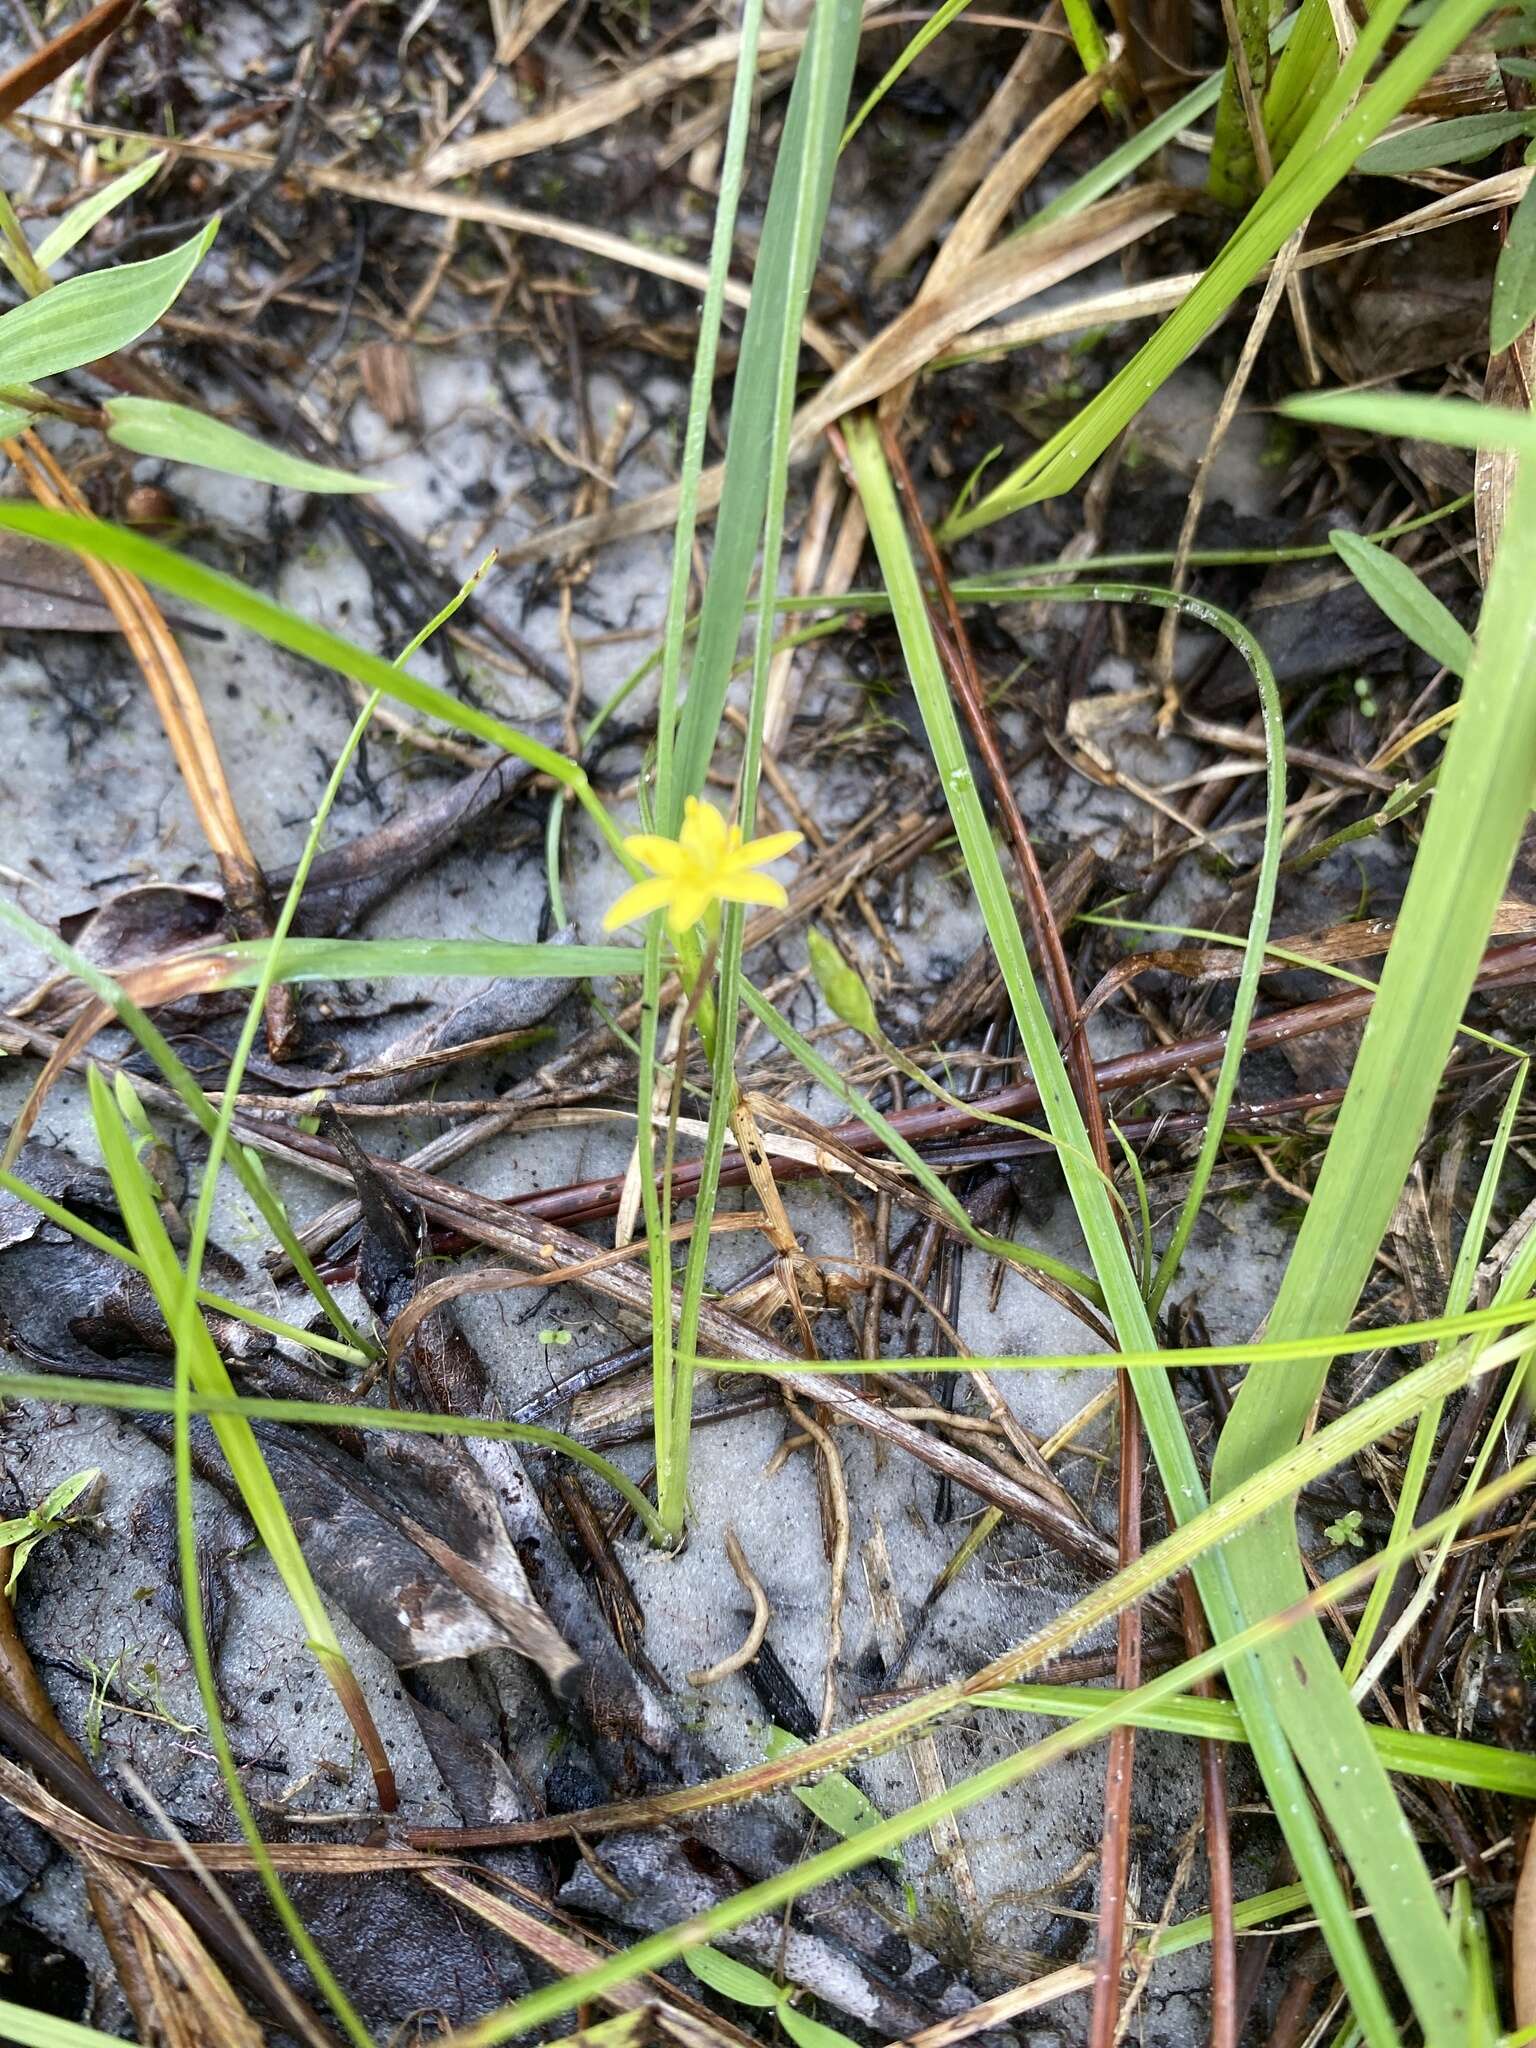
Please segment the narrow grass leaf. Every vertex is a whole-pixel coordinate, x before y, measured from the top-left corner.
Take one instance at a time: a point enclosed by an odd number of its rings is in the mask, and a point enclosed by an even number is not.
[[[798,358],[799,337],[830,195],[861,26],[860,9],[846,0],[818,0],[786,113],[736,372],[723,487],[687,698],[681,715],[675,783],[660,828],[675,833],[684,797],[701,791],[717,738],[767,507],[779,365]]]
[[[1405,394],[1342,391],[1300,394],[1283,401],[1280,409],[1285,416],[1312,424],[1333,425],[1391,438],[1415,438],[1471,450],[1489,449],[1536,457],[1536,420],[1529,412],[1484,405],[1472,399],[1423,397]]]
[[[840,151],[846,148],[880,102],[922,53],[969,4],[969,0],[943,0],[941,4],[912,37],[863,101],[843,132],[839,146]]]
[[[577,764],[501,720],[409,674],[374,653],[290,611],[238,581],[116,525],[17,504],[0,504],[0,530],[11,530],[112,564],[187,602],[197,604],[295,654],[347,676],[397,702],[511,753],[572,791],[618,857],[633,869],[622,849],[622,836]],[[62,286],[38,304],[48,303],[70,287]]]
[[[1513,346],[1536,319],[1536,183],[1526,189],[1509,222],[1505,243],[1496,265],[1490,313],[1490,351],[1496,355]]]
[[[1363,147],[1381,133],[1492,6],[1494,0],[1443,0],[1345,119],[1345,111],[1405,9],[1408,0],[1381,0],[1358,37],[1353,53],[1319,101],[1289,157],[1195,288],[1167,321],[1083,410],[975,506],[948,520],[939,537],[950,542],[1030,503],[1070,490],[1247,287],[1347,172]]]
[[[197,236],[156,258],[70,279],[0,316],[0,387],[13,387],[92,363],[132,343],[156,324],[177,297],[210,247],[219,226],[216,218]]]
[[[1465,674],[1472,655],[1472,638],[1444,604],[1404,561],[1352,532],[1335,529],[1330,536],[1332,546],[1376,605],[1408,639],[1459,677]]]
[[[213,957],[227,965],[215,985],[223,990],[254,986],[270,957],[273,979],[279,982],[348,981],[387,975],[492,976],[508,979],[579,979],[638,974],[642,964],[642,951],[636,947],[506,943],[490,940],[361,940],[287,938],[274,951],[270,940],[240,941],[217,949]]]
[[[1386,1769],[1435,1782],[1452,1783],[1528,1801],[1536,1798],[1536,1757],[1491,1745],[1370,1723],[1370,1737]],[[1129,1724],[1197,1739],[1243,1742],[1244,1732],[1240,1712],[1230,1700],[1185,1698],[1144,1709],[1129,1708],[1126,1717]],[[1078,1718],[1100,1709],[1113,1695],[1110,1688],[1061,1686],[1027,1681],[970,1696],[974,1705],[1053,1718]],[[1376,1585],[1389,1583],[1384,1575],[1377,1576]]]
[[[1536,539],[1536,485],[1522,464],[1486,599],[1478,640],[1415,864],[1346,1097],[1267,1328],[1272,1341],[1342,1326],[1352,1314],[1418,1144],[1536,788],[1536,603],[1527,568]],[[1294,1634],[1282,1655],[1261,1653],[1258,1678],[1237,1691],[1241,1706],[1258,1684],[1271,1700],[1375,1911],[1380,1929],[1430,2041],[1451,2043],[1464,2035],[1471,1992],[1408,1825],[1374,1757],[1322,1631],[1310,1623]],[[1298,1371],[1270,1366],[1249,1371],[1220,1440],[1212,1479],[1218,1492],[1249,1476],[1299,1439],[1323,1383],[1325,1368]],[[1298,1598],[1306,1586],[1293,1516],[1279,1511],[1226,1549],[1228,1570],[1250,1615]]]
[[[65,213],[34,251],[35,260],[40,269],[48,270],[75,246],[100,221],[153,178],[166,161],[165,153],[159,152],[147,156],[125,173],[100,188]]]
[[[315,493],[357,493],[387,491],[396,487],[387,479],[351,474],[302,459],[192,408],[175,403],[140,397],[113,397],[105,406],[108,439],[133,453],[183,463],[280,487]]]
[[[1536,116],[1526,112],[1496,111],[1424,123],[1383,138],[1362,152],[1356,164],[1357,171],[1384,176],[1408,175],[1453,164],[1481,159],[1515,138],[1530,133]]]

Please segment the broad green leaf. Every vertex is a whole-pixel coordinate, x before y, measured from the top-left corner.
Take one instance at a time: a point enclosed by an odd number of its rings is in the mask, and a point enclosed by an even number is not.
[[[777,2017],[785,2032],[799,2048],[855,2048],[849,2036],[811,2017],[793,2006],[787,1997],[780,2000],[777,2009]]]
[[[690,1951],[684,1959],[690,1971],[711,1990],[738,2003],[764,2009],[778,2006],[782,1995],[780,1987],[758,1970],[706,1945]]]
[[[1380,610],[1411,640],[1439,663],[1459,676],[1464,675],[1472,655],[1472,638],[1441,601],[1408,566],[1391,553],[1351,532],[1336,529],[1330,536],[1333,547]]]
[[[135,341],[155,325],[176,299],[213,242],[218,226],[216,218],[195,238],[155,258],[73,278],[0,316],[0,388],[12,387],[96,362]]]
[[[388,479],[350,474],[298,458],[189,407],[147,398],[116,397],[106,403],[108,439],[138,454],[186,463],[275,486],[316,493],[360,493],[396,489]]]
[[[127,172],[89,195],[64,215],[34,251],[35,259],[40,269],[47,270],[80,241],[97,223],[151,179],[165,162],[165,154],[161,152],[147,156]]]
[[[0,403],[0,437],[9,438],[31,426],[34,416],[28,411]]]
[[[1490,313],[1490,350],[1496,354],[1513,345],[1536,318],[1536,184],[1530,185],[1510,218],[1505,244],[1496,266]]]
[[[858,1787],[844,1773],[832,1772],[812,1784],[792,1788],[797,1799],[822,1823],[846,1839],[878,1823],[883,1817]],[[773,1761],[805,1746],[802,1742],[788,1731],[776,1726],[770,1729],[764,1752]],[[889,1860],[899,1865],[902,1860],[899,1850],[887,1852]]]
[[[1531,113],[1500,111],[1453,118],[1424,124],[1383,138],[1360,154],[1356,169],[1376,175],[1406,175],[1451,164],[1480,159],[1516,136],[1530,133],[1534,122]]]

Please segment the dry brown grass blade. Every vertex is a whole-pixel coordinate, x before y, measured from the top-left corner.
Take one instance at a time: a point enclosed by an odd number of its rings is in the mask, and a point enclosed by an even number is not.
[[[13,1123],[0,1158],[0,1165],[10,1170],[35,1125],[51,1089],[97,1034],[114,1020],[115,1010],[93,997],[50,1052]],[[121,973],[118,986],[141,1008],[155,1006],[218,986],[233,964],[230,955],[204,955],[156,962],[145,968]]]
[[[574,141],[618,122],[661,101],[680,88],[736,69],[743,37],[733,30],[676,48],[620,74],[609,83],[584,89],[547,112],[534,114],[512,126],[490,130],[434,151],[421,167],[421,177],[429,187]],[[759,72],[792,59],[804,43],[805,31],[766,27],[758,40]]]
[[[1474,503],[1479,574],[1485,588],[1504,523],[1516,467],[1515,458],[1505,450],[1481,449],[1474,457]],[[1536,330],[1528,328],[1511,347],[1489,358],[1484,385],[1484,402],[1488,405],[1529,412],[1536,383]]]
[[[958,2048],[958,2044],[993,2028],[1004,2028],[1010,2020],[1067,1997],[1076,1996],[1091,1988],[1094,1973],[1085,1965],[1073,1964],[1025,1983],[909,2037],[905,2042],[890,2044],[890,2048]]]
[[[643,1241],[598,1251],[584,1259],[528,1273],[511,1273],[501,1270],[452,1274],[422,1289],[401,1312],[390,1329],[386,1359],[389,1368],[396,1367],[406,1346],[430,1315],[467,1295],[515,1291],[531,1287],[543,1288],[588,1279],[611,1268],[645,1258],[646,1249]],[[753,1211],[726,1212],[710,1219],[711,1235],[763,1230],[768,1220],[764,1214]],[[668,1235],[671,1242],[687,1242],[695,1227],[691,1219],[671,1225]]]
[[[83,556],[84,564],[113,614],[144,677],[203,832],[219,866],[231,922],[238,938],[257,939],[271,935],[273,916],[265,879],[244,830],[198,690],[181,650],[152,596],[139,579]],[[90,518],[91,510],[47,447],[30,431],[1,445],[41,506]],[[292,988],[273,987],[265,1009],[268,1045],[273,1059],[283,1059],[295,1048],[298,1035],[297,1008]]]
[[[462,1872],[438,1868],[425,1874],[423,1881],[454,1904],[486,1921],[558,1974],[575,1975],[593,1966],[611,1951],[598,1948],[588,1939],[580,1940],[493,1893]],[[681,2048],[752,2048],[752,2037],[653,1974],[640,1981],[613,1986],[601,1994],[603,2002],[620,2012],[652,2018],[658,2029]],[[581,2036],[571,2036],[556,2048],[569,2048]]]
[[[934,175],[911,212],[894,235],[873,268],[870,281],[877,287],[902,275],[949,218],[959,212],[1014,129],[1067,56],[1065,38],[1057,32],[1061,24],[1060,7],[1052,0],[988,103]]]
[[[85,1759],[60,1722],[19,1631],[10,1599],[0,1594],[0,1697],[85,1769]],[[109,1887],[88,1872],[85,1881],[86,1897],[118,1974],[119,1983],[142,2034],[152,2024],[154,2013],[152,1980],[142,1967],[121,1907]],[[0,1571],[8,1580],[14,1557],[10,1547],[0,1548]]]
[[[402,181],[375,178],[328,167],[296,164],[285,167],[285,176],[308,188],[441,219],[500,227],[511,233],[554,242],[619,265],[665,279],[704,294],[708,279],[706,266],[603,230],[536,211]],[[259,173],[273,171],[275,160],[271,153],[165,137],[157,139],[157,147],[198,161]],[[49,118],[45,128],[99,140],[140,142],[136,132],[105,123]],[[845,360],[846,350],[819,323],[807,320],[803,329],[805,342],[833,368]],[[750,284],[728,279],[724,290],[728,302],[744,309],[750,303]],[[165,324],[174,331],[178,321],[172,313]]]
[[[1203,273],[1192,271],[1085,298],[1080,301],[977,332],[962,353],[966,360],[990,351],[1012,350],[1041,340],[1167,313],[1179,305],[1199,283]],[[1298,272],[1310,271],[1378,246],[1465,223],[1516,204],[1536,172],[1523,168],[1469,184],[1387,224],[1304,252],[1294,265]],[[1258,284],[1270,275],[1267,264],[1254,274]]]
[[[945,290],[913,304],[839,370],[794,417],[791,453],[802,459],[825,429],[844,413],[875,400],[917,374],[959,338],[1004,309],[1048,289],[1139,240],[1188,203],[1188,195],[1171,186],[1148,185],[1103,200],[1072,219],[1005,242],[976,261]],[[509,562],[559,557],[670,524],[677,511],[677,491],[670,487],[590,520],[569,521],[506,551]],[[718,501],[724,472],[716,465],[700,476],[699,508],[709,511]]]
[[[213,2010],[220,2010],[223,1996],[233,2002],[225,1970],[230,1967],[291,2033],[315,2048],[333,2048],[333,2038],[273,1968],[244,1927],[232,1921],[226,1902],[186,1876],[187,1846],[130,1833],[89,1817],[4,1756],[0,1756],[0,1797],[60,1842],[81,1864],[88,1890],[99,1889],[132,1952],[127,1983],[142,1986],[156,2024],[165,2017],[166,1980],[160,1957],[169,1948],[183,1982],[205,1975]],[[247,1844],[213,1844],[196,1854],[206,1869],[249,1871],[255,1867]],[[38,1724],[43,1751],[73,1767],[79,1754],[66,1736],[59,1744]],[[155,1870],[165,1873],[152,1888],[139,1872]],[[106,1794],[103,1802],[127,1822],[129,1815]],[[212,1933],[217,1932],[224,1966],[212,1954]],[[211,2048],[240,2035],[209,2036]],[[82,1759],[75,1774],[83,1781],[90,1777]]]
[[[965,207],[936,254],[918,298],[929,298],[979,260],[1005,225],[1010,212],[1057,149],[1100,104],[1108,81],[1117,75],[1113,60],[1109,68],[1079,78],[1044,106],[1001,155]]]

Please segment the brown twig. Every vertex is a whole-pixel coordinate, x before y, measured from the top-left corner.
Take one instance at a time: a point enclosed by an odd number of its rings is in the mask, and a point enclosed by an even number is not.
[[[155,601],[139,579],[86,556],[81,558],[124,636],[148,686],[199,823],[219,866],[231,923],[240,938],[270,937],[273,919],[265,878],[245,834],[198,690],[180,650]],[[91,510],[45,445],[31,431],[0,444],[40,505],[89,518]],[[279,1061],[297,1045],[298,1015],[292,987],[274,986],[265,1010],[269,1051]]]

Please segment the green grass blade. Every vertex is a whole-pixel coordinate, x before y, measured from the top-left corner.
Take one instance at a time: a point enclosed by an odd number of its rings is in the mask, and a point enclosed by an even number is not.
[[[675,770],[679,699],[685,646],[690,632],[688,609],[699,496],[733,240],[753,119],[754,78],[763,12],[762,0],[746,0],[741,19],[741,46],[733,85],[685,432],[665,629],[661,648],[657,720],[656,800],[663,826],[675,833],[684,810]],[[660,991],[662,983],[662,928],[653,918],[645,940],[637,1086],[636,1160],[646,1229],[651,1297],[652,1381],[657,1498],[680,1525],[683,1488],[676,1471],[678,1401],[673,1326],[670,1182],[658,1175],[651,1114],[656,1095]],[[593,720],[585,735],[588,745],[629,684]],[[632,680],[637,684],[647,671],[644,664]]]
[[[369,940],[285,938],[274,953],[271,940],[242,941],[210,949],[212,957],[230,964],[216,984],[221,989],[252,987],[270,963],[271,977],[276,982],[343,981],[392,975],[468,976],[513,979],[583,979],[637,974],[643,965],[640,948],[615,945],[514,944],[490,940],[441,940],[407,939]]]
[[[88,1072],[92,1109],[102,1157],[144,1274],[177,1338],[176,1447],[178,1506],[190,1501],[191,1471],[185,1390],[194,1384],[203,1392],[225,1397],[235,1394],[232,1381],[200,1318],[194,1316],[191,1332],[175,1330],[175,1304],[186,1280],[130,1135],[101,1071],[93,1065]],[[241,1416],[215,1415],[210,1422],[258,1536],[272,1560],[305,1631],[306,1639],[334,1683],[346,1662],[282,1500],[248,1421]],[[251,1847],[273,1905],[310,1972],[357,2048],[369,2048],[369,2036],[290,1902],[265,1852],[218,1709],[217,1686],[196,1590],[186,1592],[189,1643],[208,1714],[209,1732],[239,1825]],[[183,1589],[196,1589],[199,1565],[195,1539],[180,1546]]]
[[[242,1321],[300,1347],[311,1349],[355,1367],[367,1365],[370,1353],[324,1337],[207,1290],[199,1289],[198,1300],[203,1306]],[[0,1189],[29,1204],[50,1221],[93,1248],[142,1274],[144,1265],[134,1252],[51,1198],[6,1171],[0,1170]]]
[[[680,720],[672,808],[661,813],[661,829],[675,832],[685,796],[701,791],[715,745],[766,512],[780,365],[798,357],[799,338],[830,194],[862,20],[855,0],[817,0],[789,103],[767,210],[738,364],[714,546],[687,696]]]
[[[1096,1303],[1103,1299],[1095,1279],[1048,1253],[980,1231],[948,1185],[882,1113],[803,1037],[769,999],[748,982],[741,991],[747,1008],[821,1086],[830,1092],[878,1137],[891,1156],[899,1161],[943,1212],[955,1230],[985,1252],[1042,1273]],[[839,1360],[837,1370],[844,1370],[848,1362]],[[875,1362],[878,1370],[888,1362]]]
[[[1527,566],[1536,538],[1536,486],[1522,465],[1490,584],[1476,647],[1422,840],[1344,1104],[1268,1326],[1272,1341],[1348,1322],[1413,1159],[1536,788],[1536,619]],[[1384,1938],[1431,2041],[1453,2043],[1466,2013],[1465,1972],[1405,1821],[1378,1766],[1362,1764],[1368,1744],[1321,1629],[1300,1630],[1281,1655],[1260,1658],[1261,1679],[1373,1906]],[[1326,1369],[1298,1372],[1265,1367],[1249,1371],[1222,1436],[1213,1477],[1218,1492],[1250,1474],[1301,1436]],[[1293,1522],[1279,1514],[1228,1548],[1228,1567],[1247,1612],[1265,1611],[1305,1586]],[[1424,1906],[1437,1923],[1431,1945]]]
[[[578,765],[501,720],[413,676],[375,654],[290,611],[236,580],[113,524],[22,505],[0,504],[0,530],[9,530],[107,562],[184,601],[197,604],[295,654],[347,676],[386,697],[515,755],[571,791],[622,859],[621,836]],[[68,287],[46,295],[49,302]]]
[[[1026,505],[1071,489],[1268,262],[1346,173],[1362,149],[1386,127],[1490,9],[1494,0],[1443,0],[1344,121],[1332,118],[1365,75],[1408,2],[1381,0],[1359,37],[1354,53],[1314,112],[1295,150],[1186,300],[1086,408],[975,506],[948,521],[939,538],[950,542]]]
[[[1448,1289],[1446,1308],[1453,1315],[1465,1309],[1470,1301],[1495,1196],[1507,1160],[1508,1150],[1528,1071],[1528,1062],[1521,1062],[1508,1093],[1467,1223]],[[1392,1524],[1392,1538],[1404,1536],[1414,1525],[1444,1404],[1434,1403],[1420,1415],[1402,1478]],[[1342,1667],[1346,1682],[1353,1687],[1371,1652],[1394,1581],[1384,1577],[1376,1580]],[[1503,1296],[1510,1275],[1498,1292]]]
[[[76,245],[97,223],[156,175],[167,159],[164,152],[148,155],[116,179],[100,187],[63,216],[37,246],[34,252],[35,263],[46,272]]]
[[[31,941],[40,951],[73,974],[112,1010],[150,1058],[191,1117],[211,1139],[219,1118],[201,1087],[145,1012],[108,976],[58,936],[12,904],[0,898],[0,920]],[[306,1286],[347,1345],[372,1351],[345,1315],[304,1251],[281,1203],[253,1152],[237,1145],[229,1158],[246,1192]]]
[[[1369,1734],[1385,1767],[1395,1773],[1466,1786],[1528,1801],[1536,1798],[1536,1758],[1493,1745],[1372,1724]],[[1234,1703],[1221,1699],[1179,1698],[1148,1708],[1128,1708],[1128,1724],[1189,1737],[1241,1743],[1245,1737],[1241,1716]],[[1112,1689],[1023,1682],[970,1696],[975,1705],[1049,1717],[1080,1718],[1103,1707],[1115,1695]],[[1387,1582],[1379,1575],[1376,1586]]]
[[[969,4],[971,0],[941,0],[941,4],[915,33],[864,100],[846,126],[839,145],[840,150],[845,149],[881,101],[911,65]]]
[[[1011,897],[971,773],[878,438],[866,421],[847,423],[847,443],[929,742],[1048,1123],[1059,1144],[1064,1176],[1120,1343],[1125,1349],[1156,1350],[1150,1319],[1103,1183],[1082,1165],[1092,1160],[1087,1135],[1028,961]],[[1332,1861],[1330,1849],[1311,1809],[1289,1742],[1263,1685],[1249,1682],[1241,1696],[1250,1745],[1340,1971],[1374,2048],[1396,2048],[1396,2027]],[[1175,1397],[1165,1375],[1153,1371],[1137,1389],[1142,1417],[1176,1520],[1186,1521],[1204,1506],[1204,1490]],[[1203,1555],[1195,1569],[1201,1598],[1218,1642],[1236,1635],[1243,1617],[1222,1554]],[[1431,1894],[1421,1934],[1432,1946],[1437,1926],[1454,1964],[1455,1957]],[[1233,1683],[1252,1674],[1251,1666],[1234,1667]]]

